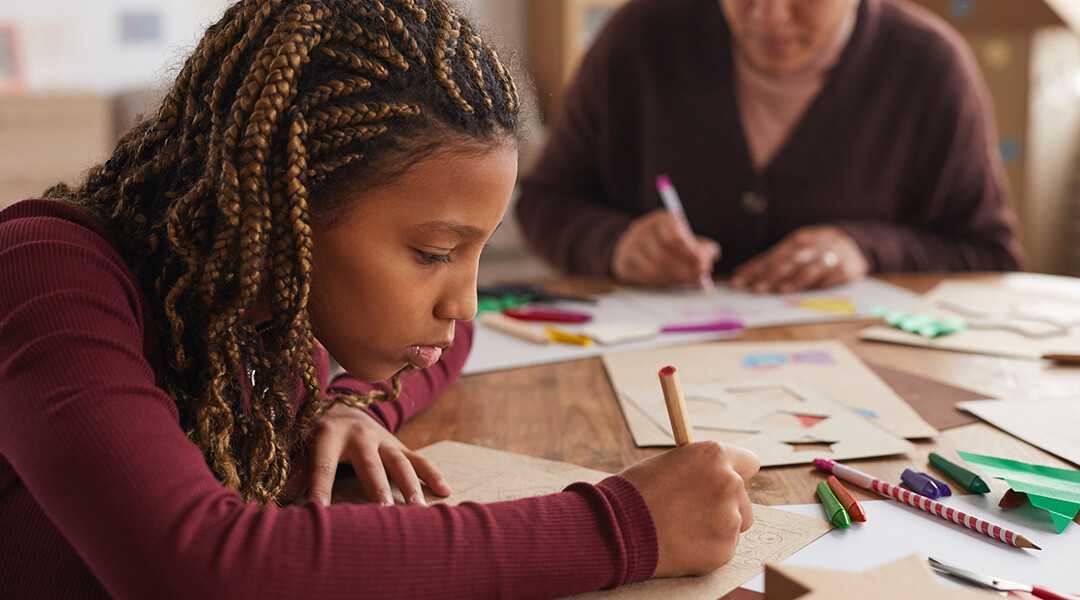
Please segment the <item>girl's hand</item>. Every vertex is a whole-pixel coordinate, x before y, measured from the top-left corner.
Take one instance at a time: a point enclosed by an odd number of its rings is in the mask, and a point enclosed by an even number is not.
[[[346,463],[352,466],[361,484],[373,502],[388,506],[394,503],[390,485],[391,480],[397,485],[409,505],[426,505],[421,485],[422,480],[436,495],[449,496],[451,488],[432,463],[409,449],[365,411],[337,403],[324,412],[315,423],[312,439],[309,444],[306,465],[296,465],[307,474],[308,497],[324,505],[329,505],[338,464]],[[295,489],[303,484],[293,480],[287,488]],[[297,477],[304,479],[304,473],[297,473]]]
[[[659,548],[658,564],[652,577],[667,577],[708,574],[733,558],[741,534],[750,528],[754,520],[752,507],[744,483],[756,474],[760,465],[758,458],[748,450],[736,446],[707,441],[689,444],[646,459],[624,470],[621,475],[633,483],[645,500],[655,525]]]
[[[868,274],[868,263],[854,240],[839,228],[831,225],[816,225],[797,229],[768,250],[735,268],[731,281],[732,289],[746,289],[755,293],[789,293],[807,289],[830,287],[858,279]]]

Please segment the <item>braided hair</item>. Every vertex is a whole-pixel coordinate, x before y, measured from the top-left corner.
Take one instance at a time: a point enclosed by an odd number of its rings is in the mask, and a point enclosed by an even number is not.
[[[514,141],[519,134],[519,100],[512,78],[496,53],[445,0],[241,0],[209,28],[154,115],[123,135],[109,160],[91,171],[81,188],[53,187],[45,195],[68,200],[104,224],[152,302],[163,357],[165,388],[180,409],[182,425],[223,484],[266,506],[284,489],[291,454],[307,434],[323,405],[314,365],[315,342],[307,310],[312,276],[312,220],[343,210],[341,189],[384,182],[435,149],[452,147],[455,139],[476,149]],[[271,319],[265,332],[256,330],[250,314],[259,299],[270,301]],[[353,399],[352,405],[364,405],[370,398]]]

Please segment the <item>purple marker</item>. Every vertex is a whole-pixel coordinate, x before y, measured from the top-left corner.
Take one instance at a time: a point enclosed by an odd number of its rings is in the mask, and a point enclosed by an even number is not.
[[[693,323],[677,324],[666,326],[661,329],[661,333],[713,332],[738,330],[746,328],[741,320],[720,320],[711,322]]]
[[[921,472],[918,474],[925,476],[937,486],[940,492],[942,497],[948,496],[952,495],[950,487],[944,482],[938,479],[929,473]]]
[[[902,482],[910,489],[916,493],[931,499],[936,499],[942,496],[942,492],[934,481],[922,473],[916,472],[906,468],[901,475]]]

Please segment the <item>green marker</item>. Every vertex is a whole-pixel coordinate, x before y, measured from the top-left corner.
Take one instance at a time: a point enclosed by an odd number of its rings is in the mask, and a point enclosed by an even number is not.
[[[843,528],[849,528],[851,524],[850,518],[847,512],[835,496],[824,480],[817,485],[816,492],[825,509],[831,523],[835,526]]]
[[[951,462],[943,457],[935,453],[930,453],[929,458],[929,462],[963,487],[969,491],[977,493],[988,493],[991,491],[989,487],[979,476],[963,467]]]

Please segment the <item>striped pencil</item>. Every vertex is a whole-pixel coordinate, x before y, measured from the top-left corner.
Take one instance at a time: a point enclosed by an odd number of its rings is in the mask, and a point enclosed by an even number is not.
[[[873,490],[882,495],[910,505],[1008,544],[1020,548],[1041,549],[1024,536],[998,525],[973,516],[921,495],[888,483],[861,472],[828,459],[817,458],[812,461],[816,467],[863,488]]]

